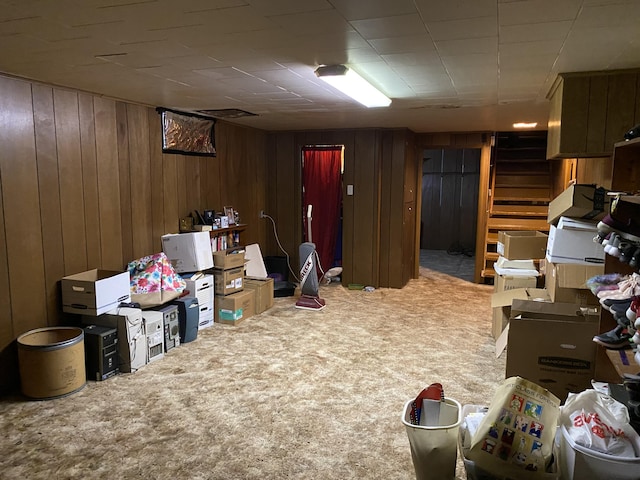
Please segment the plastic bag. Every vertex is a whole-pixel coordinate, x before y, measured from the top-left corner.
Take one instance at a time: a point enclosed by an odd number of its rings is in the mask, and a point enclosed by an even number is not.
[[[497,478],[539,479],[548,477],[548,472],[553,462],[553,448],[560,410],[560,400],[550,392],[542,387],[521,377],[510,377],[499,386],[490,404],[486,414],[482,419],[471,439],[471,444],[466,456],[480,469]]]
[[[164,252],[146,256],[128,263],[127,269],[130,275],[131,297],[131,302],[137,302],[143,308],[161,305],[174,299],[179,297],[186,287],[186,283],[178,273],[176,273]]]
[[[640,438],[636,432],[629,423],[630,418],[626,406],[609,396],[592,389],[575,394],[570,393],[561,410],[560,420],[575,443],[584,447],[606,454],[630,458],[639,457],[635,446],[640,445]]]

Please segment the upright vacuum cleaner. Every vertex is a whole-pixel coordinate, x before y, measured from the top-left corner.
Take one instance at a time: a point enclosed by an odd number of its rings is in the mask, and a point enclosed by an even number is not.
[[[309,204],[307,213],[308,235],[309,241],[301,244],[299,248],[300,264],[300,279],[301,295],[295,304],[296,308],[319,311],[325,307],[325,300],[319,297],[318,292],[319,284],[316,266],[316,254],[315,245],[312,241],[311,228],[311,216],[312,206]]]

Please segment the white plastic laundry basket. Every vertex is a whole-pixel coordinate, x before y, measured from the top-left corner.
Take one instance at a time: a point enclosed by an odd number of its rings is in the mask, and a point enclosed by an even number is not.
[[[432,426],[413,425],[410,421],[411,400],[405,403],[402,421],[405,426],[410,445],[412,459],[417,480],[447,480],[455,478],[457,455],[457,442],[459,427],[462,419],[460,403],[453,399],[445,398],[444,402],[448,408],[441,408],[438,425]]]
[[[559,462],[563,480],[597,479],[618,480],[640,480],[640,458],[625,458],[601,453],[575,443],[564,425],[558,427],[558,432],[555,443],[559,443]]]

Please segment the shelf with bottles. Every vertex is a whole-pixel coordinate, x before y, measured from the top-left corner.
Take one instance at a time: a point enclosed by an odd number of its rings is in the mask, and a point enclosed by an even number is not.
[[[228,227],[222,228],[216,228],[209,231],[210,234],[212,251],[220,251],[238,247],[242,245],[241,240],[241,233],[246,229],[247,225],[245,224],[233,224]]]

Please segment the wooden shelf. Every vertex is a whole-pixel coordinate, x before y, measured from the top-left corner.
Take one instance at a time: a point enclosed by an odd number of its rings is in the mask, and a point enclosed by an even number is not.
[[[209,231],[212,242],[212,248],[215,251],[224,251],[238,248],[243,244],[240,238],[240,233],[246,229],[247,225],[245,224],[235,224],[225,228],[220,228]]]
[[[210,235],[210,237],[215,237],[219,235],[224,233],[235,232],[240,232],[244,231],[247,227],[249,225],[243,224],[237,224],[239,225],[234,225],[227,228],[223,228],[213,229],[209,231]]]

